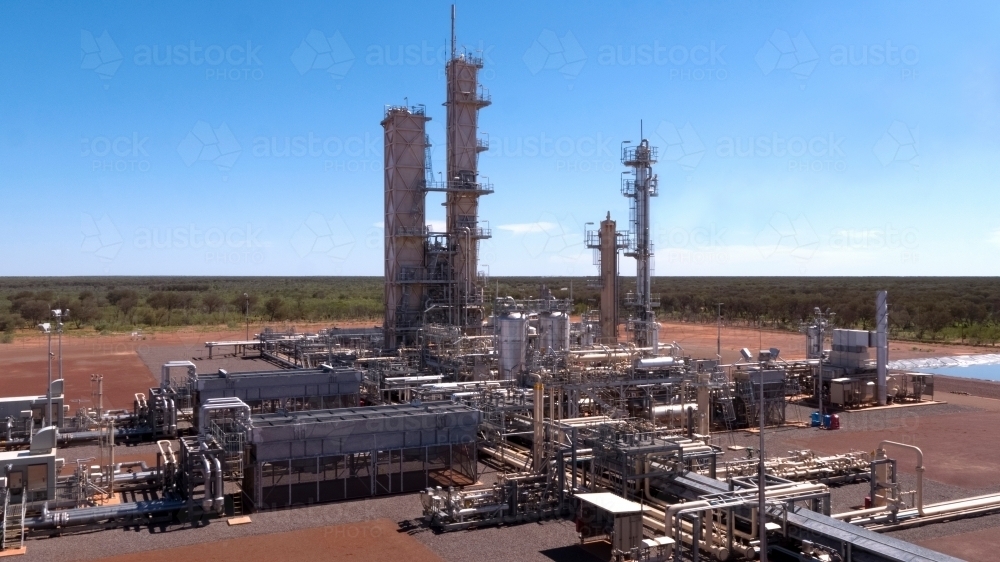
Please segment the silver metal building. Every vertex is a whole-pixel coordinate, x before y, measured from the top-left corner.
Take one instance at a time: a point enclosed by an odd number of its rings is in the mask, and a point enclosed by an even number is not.
[[[448,401],[418,405],[396,405],[317,411],[256,415],[251,418],[251,429],[247,447],[248,461],[242,488],[253,510],[258,510],[421,490],[432,485],[452,486],[473,484],[477,479],[476,433],[483,414],[478,410]]]

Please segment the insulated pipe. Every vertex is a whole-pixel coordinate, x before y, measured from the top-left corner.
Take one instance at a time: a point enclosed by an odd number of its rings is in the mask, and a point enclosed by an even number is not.
[[[198,434],[205,435],[205,430],[207,415],[208,411],[227,410],[232,410],[243,413],[242,418],[245,421],[250,419],[251,415],[250,407],[237,397],[230,398],[210,399],[207,403],[202,405],[200,410]]]
[[[202,469],[204,484],[204,496],[202,502],[202,509],[206,512],[211,511],[213,503],[213,498],[210,492],[211,484],[211,477],[212,475],[210,463],[207,456],[203,455],[202,458]]]
[[[916,497],[917,509],[920,516],[924,516],[923,495],[923,475],[924,471],[923,456],[921,449],[915,446],[886,440],[882,440],[877,448],[884,453],[885,445],[892,445],[908,449],[915,451],[917,458],[917,464],[916,468],[917,476],[917,484]]]
[[[156,442],[161,454],[166,461],[168,465],[175,463],[175,457],[172,448],[171,442],[167,440],[161,440]],[[164,444],[166,447],[166,451],[164,451]]]
[[[224,495],[223,472],[220,460],[216,455],[213,459],[213,467],[215,474],[215,503],[214,507],[216,512],[221,515],[224,510]]]
[[[168,399],[168,407],[170,419],[170,424],[169,424],[171,435],[175,435],[177,431],[177,412],[175,406],[175,401],[172,399]]]
[[[988,494],[990,495],[979,496],[934,504],[925,507],[923,518],[927,518],[924,522],[929,522],[935,518],[958,514],[968,511],[977,511],[1000,508],[1000,494]],[[887,517],[888,513],[878,513],[866,514],[865,512],[872,511],[876,508],[869,510],[862,510],[837,514],[832,517],[839,519],[861,518],[861,521],[853,521],[854,524],[865,525],[876,523]],[[913,509],[901,510],[896,514],[897,518],[902,518],[906,519],[916,515],[912,521],[918,524],[921,520],[921,516]],[[900,521],[898,525],[889,525],[893,528],[909,523],[911,521]],[[884,512],[886,508],[877,508]],[[871,515],[871,517],[862,517],[865,515]]]
[[[150,501],[97,507],[50,511],[44,506],[41,515],[24,518],[24,526],[32,530],[95,524],[120,519],[176,511],[185,507],[185,500],[156,500]]]
[[[171,361],[164,364],[161,369],[161,388],[168,388],[170,385],[170,369],[178,367],[188,367],[189,376],[192,374],[196,374],[196,365],[190,361]]]
[[[664,512],[664,525],[665,529],[674,529],[675,525],[672,518],[680,511],[699,507],[707,507],[711,505],[708,501],[702,500],[695,501],[684,503],[680,503],[669,506]]]

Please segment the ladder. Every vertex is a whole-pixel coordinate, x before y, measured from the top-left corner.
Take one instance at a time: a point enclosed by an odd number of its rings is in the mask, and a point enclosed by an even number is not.
[[[724,372],[718,371],[713,373],[711,382],[720,389],[719,397],[722,407],[723,420],[725,423],[730,439],[730,444],[735,446],[734,425],[736,415],[733,402],[734,398],[732,394],[729,381]]]
[[[243,500],[243,493],[244,492],[240,491],[230,495],[231,497],[232,512],[231,516],[238,517],[244,515]]]
[[[3,522],[2,550],[22,549],[24,540],[24,520],[26,504],[26,493],[21,493],[21,498],[20,505],[10,505],[9,498],[9,492],[4,493],[4,497],[5,516]]]

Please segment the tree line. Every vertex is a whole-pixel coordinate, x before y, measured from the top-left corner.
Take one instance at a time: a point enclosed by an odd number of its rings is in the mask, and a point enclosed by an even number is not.
[[[201,325],[240,326],[248,314],[252,322],[381,320],[384,290],[381,277],[220,278],[180,277],[78,277],[74,278],[0,278],[0,337],[8,342],[16,330],[30,328],[51,318],[51,309],[70,308],[69,328],[114,331],[144,327]],[[658,297],[657,315],[659,319],[714,324],[720,301],[726,324],[794,330],[810,319],[816,307],[836,313],[834,326],[872,330],[875,320],[875,291],[882,289],[889,291],[890,329],[895,338],[995,345],[1000,339],[1000,281],[996,278],[918,277],[655,277],[652,290]],[[507,277],[490,279],[484,287],[485,301],[490,304],[494,297],[537,298],[543,285],[557,298],[572,299],[575,314],[598,308],[600,289],[581,277]],[[622,296],[635,288],[634,278],[624,277],[620,280]]]

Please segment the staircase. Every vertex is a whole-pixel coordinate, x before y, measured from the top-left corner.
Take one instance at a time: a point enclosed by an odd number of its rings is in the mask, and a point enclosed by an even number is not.
[[[21,499],[20,503],[10,504],[10,495],[8,489],[3,492],[4,498],[4,512],[5,514],[2,525],[2,543],[0,543],[0,550],[4,550],[19,549],[23,547],[24,537],[24,527],[25,505],[26,494],[21,493]]]
[[[733,402],[734,398],[731,390],[731,386],[724,372],[719,371],[713,373],[711,381],[713,386],[717,386],[720,390],[718,398],[721,403],[722,407],[723,420],[726,426],[730,439],[731,445],[735,444],[734,430],[735,426],[736,414]]]
[[[243,504],[243,492],[237,492],[228,496],[229,500],[226,504],[226,515],[229,517],[239,517],[245,515]]]

